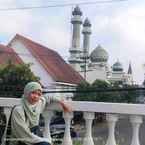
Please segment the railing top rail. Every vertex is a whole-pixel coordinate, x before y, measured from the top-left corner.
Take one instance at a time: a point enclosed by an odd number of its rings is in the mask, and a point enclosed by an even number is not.
[[[94,112],[100,112],[109,113],[126,114],[132,114],[141,115],[145,115],[145,104],[136,104],[120,103],[113,103],[97,102],[90,102],[72,101],[71,103],[74,109],[74,110],[78,111],[82,111],[83,109],[83,111]]]
[[[79,101],[67,101],[72,107],[73,111],[75,111],[98,112],[114,113],[121,114],[132,114],[141,115],[145,115],[145,104],[136,104],[120,103],[111,103],[99,102],[95,102]],[[0,98],[0,106],[3,107],[12,107],[12,106],[20,104],[20,99],[16,98]],[[53,104],[54,105],[49,105],[48,108],[49,110],[53,110],[60,109],[60,106]]]
[[[20,104],[20,99],[18,98],[7,98],[1,97],[0,100],[0,107],[12,107],[12,106]]]

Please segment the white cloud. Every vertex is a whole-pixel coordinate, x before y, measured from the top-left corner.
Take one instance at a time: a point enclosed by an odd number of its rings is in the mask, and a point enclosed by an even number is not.
[[[0,24],[0,30],[1,34],[14,35],[16,33],[25,33],[28,29],[29,28],[32,17],[32,15],[28,12],[24,12],[26,11],[22,12],[21,10],[21,13],[15,12],[9,13],[5,12],[1,13],[3,15],[0,15],[0,19],[2,20]]]
[[[42,42],[42,44],[46,44],[49,48],[53,49],[60,53],[62,56],[66,57],[68,54],[69,49],[71,41],[70,43],[70,34],[66,31],[60,27],[55,27],[51,26],[49,27],[48,27],[42,30],[40,35],[40,39]]]
[[[15,6],[16,4],[16,0],[1,0],[0,3],[0,8],[7,8],[9,6]]]

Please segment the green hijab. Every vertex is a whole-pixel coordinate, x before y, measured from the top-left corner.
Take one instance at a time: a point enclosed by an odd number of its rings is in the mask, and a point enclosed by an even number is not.
[[[30,122],[30,127],[34,127],[34,126],[38,125],[39,121],[39,120],[40,110],[39,112],[36,108],[35,112],[32,108],[33,105],[32,105],[29,103],[27,98],[28,98],[30,93],[36,90],[38,90],[42,91],[42,88],[40,84],[36,82],[30,82],[25,86],[24,90],[24,94],[22,96],[22,104],[27,117],[28,117],[28,118]],[[37,103],[35,107],[38,108],[37,106],[40,104]]]

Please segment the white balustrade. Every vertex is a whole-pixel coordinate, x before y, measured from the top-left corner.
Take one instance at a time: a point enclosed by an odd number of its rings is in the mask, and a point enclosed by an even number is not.
[[[106,119],[108,124],[109,130],[109,132],[107,141],[106,145],[116,145],[115,135],[115,131],[113,130],[115,130],[115,126],[118,119],[118,116],[115,114],[107,114]]]
[[[139,128],[143,120],[142,119],[145,114],[145,105],[143,104],[137,104],[117,103],[113,103],[95,102],[75,101],[68,101],[68,102],[72,107],[74,111],[79,111],[84,112],[84,118],[86,122],[86,130],[83,142],[83,145],[94,145],[93,139],[92,136],[92,122],[94,118],[94,114],[95,112],[99,112],[106,113],[107,115],[107,120],[109,132],[108,133],[108,138],[106,142],[106,145],[116,145],[115,134],[115,126],[118,119],[119,114],[127,116],[130,116],[130,121],[132,125],[133,131],[132,136],[131,145],[140,145],[139,140]],[[45,120],[44,137],[49,139],[50,140],[51,140],[50,131],[49,125],[50,125],[51,118],[53,115],[53,111],[57,109],[60,109],[60,106],[55,104],[55,106],[51,105],[48,106],[43,114]],[[73,119],[73,113],[63,113],[63,115],[65,122],[65,131],[63,140],[62,144],[65,145],[73,145],[70,132],[71,122],[72,117]],[[6,114],[7,120],[7,122],[10,115],[11,109],[14,105],[18,105],[20,103],[20,99],[8,98],[0,98],[0,107],[4,107],[4,113]]]
[[[132,134],[132,140],[131,145],[140,145],[139,140],[139,129],[140,125],[142,122],[142,116],[135,115],[131,115],[133,116],[130,116],[130,121],[132,124],[133,133]]]
[[[4,107],[4,114],[5,114],[7,119],[7,123],[8,123],[9,119],[11,113],[12,107]]]
[[[68,113],[64,112],[63,115],[65,122],[65,129],[63,141],[62,145],[73,145],[70,132],[71,122],[72,117],[73,119],[73,113]]]
[[[53,111],[45,110],[43,113],[44,120],[45,124],[43,135],[46,139],[47,137],[49,141],[52,142],[50,131],[50,125],[51,119],[54,114]]]
[[[94,142],[92,136],[92,122],[94,118],[94,113],[92,112],[84,112],[84,118],[86,123],[85,124],[86,128],[85,137],[84,135],[83,145],[94,145]]]

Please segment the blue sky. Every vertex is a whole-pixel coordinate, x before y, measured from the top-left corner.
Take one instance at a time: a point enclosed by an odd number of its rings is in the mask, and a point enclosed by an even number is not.
[[[79,5],[83,13],[82,19],[89,18],[92,25],[92,30],[90,52],[99,44],[106,49],[109,54],[109,64],[112,65],[118,58],[124,67],[124,71],[127,71],[128,65],[131,60],[134,78],[136,82],[140,83],[143,81],[144,77],[145,68],[142,67],[145,62],[145,0],[125,0],[127,1],[118,2],[106,3],[91,5]],[[71,16],[72,6],[67,7],[56,7],[44,9],[21,10],[11,11],[0,11],[0,42],[3,44],[7,44],[16,33],[18,33],[27,37],[57,51],[66,59],[70,56],[68,51],[71,44],[71,26],[70,22]],[[63,4],[85,2],[92,2],[98,0],[73,0],[73,2],[70,0],[24,0],[26,1],[18,0],[0,0],[0,9],[7,8],[34,6],[47,5]]]

